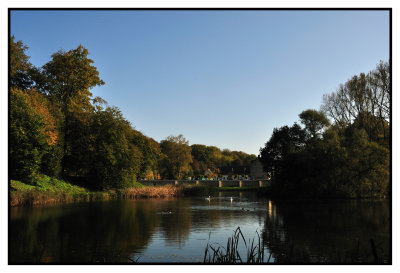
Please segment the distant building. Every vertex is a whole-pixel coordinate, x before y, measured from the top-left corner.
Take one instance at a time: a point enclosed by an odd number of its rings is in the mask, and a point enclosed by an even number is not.
[[[267,173],[263,170],[263,166],[258,157],[257,159],[253,160],[250,167],[250,175],[252,179],[268,179],[268,177]]]

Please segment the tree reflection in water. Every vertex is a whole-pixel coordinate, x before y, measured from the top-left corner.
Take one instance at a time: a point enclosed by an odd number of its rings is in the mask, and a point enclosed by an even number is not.
[[[20,212],[14,210],[12,214],[9,237],[10,242],[10,263],[95,263],[99,262],[124,263],[136,261],[135,254],[144,249],[150,240],[155,228],[162,222],[162,216],[154,213],[150,202],[130,201],[105,202],[75,204],[50,208],[31,208],[31,213],[22,210],[28,210],[19,207]]]
[[[274,202],[249,196],[242,196],[237,193],[234,203],[229,200],[231,195],[214,197],[212,202],[207,202],[202,198],[186,198],[170,200],[132,200],[86,203],[72,204],[52,207],[18,208],[11,208],[9,227],[9,263],[61,263],[68,264],[91,263],[131,263],[139,258],[138,262],[202,262],[204,255],[204,251],[211,230],[211,242],[225,244],[232,231],[239,226],[247,240],[253,238],[256,229],[262,228],[262,238],[268,252],[264,253],[266,260],[279,263],[374,263],[376,259],[371,247],[371,238],[375,246],[378,263],[391,263],[390,203],[381,201],[278,201]]]
[[[276,263],[340,263],[374,263],[387,264],[391,262],[390,205],[388,201],[365,201],[348,200],[344,201],[269,201],[263,234],[264,243],[271,252],[272,257]],[[372,244],[374,245],[376,255],[374,255]]]

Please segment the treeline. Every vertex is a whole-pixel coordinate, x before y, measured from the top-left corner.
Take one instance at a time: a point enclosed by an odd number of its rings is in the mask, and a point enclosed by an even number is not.
[[[280,128],[275,128],[271,137],[264,147],[260,149],[260,156],[265,168],[272,176],[272,186],[269,192],[277,196],[296,197],[349,197],[353,198],[374,197],[386,197],[391,195],[390,172],[390,143],[391,139],[390,110],[391,93],[390,88],[390,68],[388,62],[380,62],[375,69],[367,74],[362,73],[353,77],[344,84],[340,85],[336,92],[324,95],[321,110],[306,110],[299,114],[301,126],[295,122],[292,126],[284,126]]]
[[[88,50],[81,45],[69,51],[60,50],[51,56],[51,60],[41,67],[34,67],[25,53],[27,48],[22,42],[10,37],[10,65],[9,74],[10,78],[9,115],[9,178],[34,184],[40,174],[56,177],[62,177],[93,189],[104,189],[130,187],[138,178],[155,179],[180,179],[195,175],[201,176],[209,169],[208,176],[218,175],[220,167],[247,165],[257,157],[240,152],[219,149],[213,146],[197,145],[190,146],[187,140],[181,135],[168,137],[160,143],[136,130],[132,126],[123,116],[118,108],[109,106],[101,97],[92,97],[91,88],[105,84],[92,60],[88,56]]]

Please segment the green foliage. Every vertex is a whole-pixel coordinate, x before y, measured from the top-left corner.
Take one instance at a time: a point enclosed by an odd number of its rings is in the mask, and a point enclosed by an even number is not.
[[[390,151],[386,148],[381,146],[375,142],[370,142],[367,134],[364,129],[357,129],[349,128],[347,134],[346,143],[344,143],[348,152],[345,160],[347,168],[346,169],[346,175],[349,179],[344,183],[342,185],[352,197],[385,197],[388,193],[389,189],[390,173],[389,165],[390,163]]]
[[[92,182],[96,183],[95,187],[99,187],[103,189],[112,188],[123,188],[132,186],[136,179],[136,175],[140,170],[141,161],[143,156],[138,147],[129,142],[129,140],[133,132],[131,126],[123,117],[120,111],[116,108],[108,108],[105,110],[97,111],[94,115],[90,130],[93,137],[92,146],[88,156],[89,161],[87,166],[89,170],[88,174]]]
[[[10,177],[28,182],[38,181],[39,172],[54,176],[62,175],[70,178],[74,181],[84,181],[93,188],[102,189],[121,188],[133,186],[137,175],[157,174],[157,164],[161,153],[161,149],[156,141],[145,136],[132,128],[117,108],[109,107],[105,109],[100,105],[106,102],[100,98],[92,99],[90,89],[103,84],[93,60],[88,58],[88,50],[82,46],[72,50],[66,51],[61,50],[52,55],[52,59],[41,68],[34,68],[29,62],[29,57],[25,55],[26,46],[20,41],[15,42],[12,36],[10,43],[11,52],[10,63],[11,84],[26,89],[22,91],[12,87],[10,97]]]
[[[69,176],[80,177],[88,176],[88,172],[91,164],[91,156],[95,149],[94,145],[95,137],[94,133],[92,130],[95,114],[92,112],[81,112],[70,115],[69,120],[69,125],[71,129],[66,132],[66,136],[69,141],[66,152],[63,158],[63,163],[65,171]]]
[[[204,162],[206,164],[210,162],[210,155],[207,150],[207,146],[205,145],[198,144],[195,144],[191,145],[191,152],[193,159],[195,159],[200,162]]]
[[[322,112],[311,110],[303,111],[299,116],[305,128],[301,128],[296,124],[291,127],[285,126],[279,129],[275,129],[270,139],[260,151],[261,159],[267,171],[271,172],[273,179],[272,187],[268,189],[268,193],[282,196],[305,197],[348,197],[353,198],[376,197],[381,198],[390,195],[390,152],[389,148],[390,126],[383,111],[388,107],[385,93],[388,86],[384,84],[388,75],[384,73],[389,68],[381,63],[375,72],[365,75],[355,76],[350,80],[335,93],[325,98],[324,111],[334,118],[335,123],[329,127],[329,122]],[[372,82],[377,79],[381,75],[374,91]],[[376,98],[381,98],[380,103]]]
[[[63,107],[63,112],[73,112],[79,110],[85,109],[87,110],[92,108],[90,101],[92,94],[89,90],[96,86],[103,85],[104,83],[99,77],[99,73],[96,67],[92,65],[94,61],[88,58],[89,51],[80,44],[77,48],[66,52],[66,51],[61,50],[53,54],[51,60],[43,66],[43,73],[47,80],[46,90],[49,95],[57,100]]]
[[[84,115],[95,110],[91,102],[92,101],[90,89],[105,84],[100,78],[96,67],[92,65],[94,61],[88,58],[88,50],[81,45],[75,49],[67,51],[60,50],[52,55],[52,59],[40,69],[34,71],[35,78],[39,89],[44,93],[48,95],[52,100],[58,104],[62,113],[64,118],[60,132],[63,139],[63,145],[62,152],[65,157],[62,161],[62,167],[64,171],[64,175],[68,174],[67,169],[68,159],[71,155],[72,146],[74,141],[71,137],[74,133],[75,129],[71,123],[78,116],[82,114]]]
[[[239,167],[245,166],[249,167],[252,161],[256,159],[256,155],[249,155],[243,152],[237,151],[231,151],[226,149],[222,151],[218,148],[214,146],[209,146],[197,144],[191,145],[193,162],[192,163],[193,174],[196,176],[202,176],[208,169],[216,175],[221,173],[220,168],[229,167]]]
[[[13,191],[27,191],[35,189],[35,186],[23,183],[19,181],[13,180],[11,180],[10,183],[10,190]]]
[[[22,180],[25,182],[31,183],[36,175],[37,175],[40,168],[41,160],[46,151],[47,147],[46,137],[43,130],[45,123],[44,118],[39,112],[35,110],[29,102],[27,94],[18,89],[11,88],[10,95],[10,109],[9,116],[10,120],[9,139],[9,174],[11,178]]]
[[[64,116],[63,116],[59,107],[46,96],[40,93],[36,89],[32,89],[25,92],[30,104],[44,119],[44,125],[42,129],[46,137],[47,146],[46,153],[42,156],[40,172],[52,176],[58,176],[61,172],[61,162],[63,155],[63,139],[60,133]]]
[[[330,123],[323,112],[309,109],[304,111],[299,115],[301,122],[305,127],[305,129],[308,135],[312,138],[318,137],[320,135],[320,131],[326,127],[330,125]]]
[[[136,130],[132,130],[131,135],[129,141],[139,149],[143,157],[141,162],[139,174],[142,178],[143,177],[154,179],[154,177],[158,172],[158,160],[161,154],[161,149],[159,143],[152,139],[144,135],[140,132]],[[149,175],[150,173],[150,177],[146,177]]]
[[[10,86],[22,89],[27,89],[31,86],[32,82],[31,83],[29,72],[33,65],[29,61],[29,57],[24,52],[29,48],[21,42],[23,41],[15,41],[15,37],[11,35],[10,40],[10,57],[9,61],[10,69],[9,71],[10,75]]]
[[[23,183],[19,181],[11,180],[10,186],[12,190],[24,191],[35,190],[46,192],[64,192],[62,191],[73,193],[80,193],[87,192],[87,190],[81,187],[76,186],[69,183],[63,180],[48,176],[44,175],[38,175],[35,180],[35,186],[28,185]]]
[[[162,140],[160,144],[162,152],[166,155],[160,162],[161,170],[163,177],[166,177],[174,179],[181,179],[187,176],[191,172],[191,168],[190,163],[192,163],[191,147],[188,145],[188,141],[181,135],[176,136],[170,136],[163,140]]]

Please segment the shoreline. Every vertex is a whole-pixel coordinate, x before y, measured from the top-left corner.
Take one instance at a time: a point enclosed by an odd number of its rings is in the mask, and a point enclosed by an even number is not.
[[[149,187],[144,186],[136,182],[133,187],[121,189],[113,189],[101,191],[92,191],[85,188],[74,185],[59,179],[42,176],[37,182],[35,186],[26,184],[15,180],[10,180],[9,187],[9,207],[23,207],[42,206],[67,203],[101,201],[124,199],[139,199],[162,198],[167,198],[176,197],[183,194],[182,187],[167,186]]]
[[[10,180],[9,187],[9,207],[31,207],[53,205],[69,203],[115,200],[142,199],[154,199],[175,198],[187,196],[205,196],[214,195],[219,192],[238,191],[255,191],[259,197],[264,197],[276,200],[314,200],[353,199],[362,200],[369,199],[373,200],[382,198],[343,198],[338,197],[322,198],[307,198],[298,196],[297,198],[280,196],[276,196],[268,194],[268,189],[264,187],[260,188],[251,186],[247,187],[220,187],[216,188],[203,185],[181,185],[145,186],[139,183],[134,183],[133,187],[121,189],[113,189],[101,191],[92,191],[82,187],[77,186],[59,179],[53,178],[46,176],[42,176],[37,182],[35,186],[27,184],[14,180]],[[391,198],[384,198],[389,200]]]

